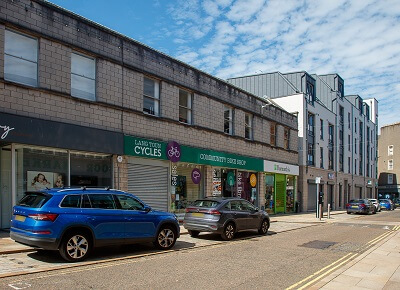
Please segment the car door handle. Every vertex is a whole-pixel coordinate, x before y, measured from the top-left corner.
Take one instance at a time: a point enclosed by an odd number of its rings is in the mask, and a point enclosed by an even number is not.
[[[88,215],[87,219],[90,220],[94,221],[96,219],[93,217],[89,217]]]
[[[127,218],[126,216],[125,220],[130,221],[134,220],[132,219],[134,218]]]

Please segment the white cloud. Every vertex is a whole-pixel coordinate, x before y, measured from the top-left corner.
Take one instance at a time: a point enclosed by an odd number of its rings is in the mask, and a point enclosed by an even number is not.
[[[303,1],[291,0],[207,0],[202,2],[195,0],[179,0],[177,4],[169,8],[176,25],[175,34],[175,42],[178,46],[175,56],[201,69],[221,78],[225,78],[262,72],[280,71],[285,72],[305,70],[311,73],[338,73],[345,79],[345,94],[360,94],[362,98],[376,97],[380,104],[380,125],[400,120],[400,39],[400,1],[394,0],[329,0],[319,1],[307,0]]]

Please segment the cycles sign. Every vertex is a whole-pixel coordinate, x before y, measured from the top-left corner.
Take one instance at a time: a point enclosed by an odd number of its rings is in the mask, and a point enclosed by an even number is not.
[[[168,160],[166,152],[167,144],[163,142],[128,136],[124,136],[124,150],[125,154],[133,156],[138,156],[159,159]]]

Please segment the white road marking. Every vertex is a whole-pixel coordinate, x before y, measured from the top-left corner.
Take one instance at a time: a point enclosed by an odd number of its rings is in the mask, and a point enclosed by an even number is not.
[[[25,289],[31,287],[31,284],[20,282],[19,283],[9,284],[7,285],[10,287],[17,290],[21,289]]]

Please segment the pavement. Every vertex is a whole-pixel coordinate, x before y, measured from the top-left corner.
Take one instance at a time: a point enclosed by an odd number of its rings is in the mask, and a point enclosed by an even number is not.
[[[394,229],[371,241],[370,248],[360,255],[352,257],[348,257],[324,274],[324,278],[320,277],[314,281],[311,280],[309,289],[400,289],[400,223]],[[309,226],[314,224],[343,222],[357,217],[353,215],[347,215],[345,211],[333,211],[329,219],[325,215],[321,220],[316,218],[314,213],[287,214],[271,215],[271,228],[279,224],[280,229],[284,231],[294,230],[302,227]],[[0,231],[0,256],[14,253],[31,252],[35,250],[33,248],[19,244],[10,239],[8,231]],[[181,234],[184,235],[188,234],[186,229],[181,226]],[[307,288],[307,284],[300,288]]]

